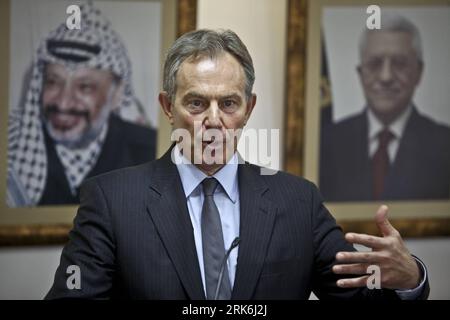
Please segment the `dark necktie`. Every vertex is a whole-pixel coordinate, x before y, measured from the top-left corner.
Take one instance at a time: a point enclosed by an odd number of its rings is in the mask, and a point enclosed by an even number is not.
[[[206,296],[208,300],[214,299],[215,294],[218,283],[219,275],[222,264],[225,254],[225,249],[223,237],[221,221],[218,209],[214,201],[213,194],[218,185],[218,181],[214,178],[205,178],[202,182],[204,194],[204,200],[201,218],[201,223],[203,250],[203,255],[205,278],[206,292]],[[225,263],[218,299],[231,299],[231,287],[229,279],[228,270]]]
[[[389,158],[387,149],[389,144],[394,137],[394,136],[389,130],[385,129],[378,134],[378,148],[374,155],[372,159],[373,181],[373,200],[379,200],[383,192],[384,188],[385,178],[388,172],[389,168]]]

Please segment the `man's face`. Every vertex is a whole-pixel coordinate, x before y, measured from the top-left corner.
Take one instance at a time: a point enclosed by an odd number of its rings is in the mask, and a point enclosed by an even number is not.
[[[409,33],[401,32],[376,31],[369,33],[366,47],[362,53],[362,60],[358,70],[368,105],[378,118],[379,118],[385,123],[390,123],[405,110],[411,101],[416,87],[420,80],[423,67],[416,54],[412,44],[412,37]]]
[[[59,64],[47,64],[45,71],[44,82],[42,94],[43,114],[50,136],[55,140],[69,146],[80,147],[81,144],[91,141],[99,132],[104,123],[107,119],[111,108],[112,100],[116,90],[116,86],[111,72],[101,70],[84,68],[74,70],[70,70]]]
[[[227,129],[242,129],[246,123],[256,102],[256,95],[247,101],[245,93],[245,76],[243,68],[233,56],[225,52],[212,59],[208,57],[195,59],[189,58],[182,63],[177,73],[177,89],[175,97],[172,102],[165,93],[160,93],[160,102],[174,129],[186,129],[190,135],[191,162],[195,163],[192,158],[201,159],[202,163],[198,165],[203,171],[212,174],[226,163],[236,150],[238,139],[227,137]],[[219,164],[208,165],[205,156],[205,148],[213,154],[223,155]],[[220,138],[214,141],[204,133],[210,129],[215,129],[216,133],[220,131]],[[194,149],[195,138],[197,139],[199,148]],[[195,124],[199,130],[194,132]],[[183,149],[189,146],[183,145]]]

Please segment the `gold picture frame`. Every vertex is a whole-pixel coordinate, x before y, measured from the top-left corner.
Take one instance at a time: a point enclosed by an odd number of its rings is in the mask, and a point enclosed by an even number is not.
[[[321,40],[322,10],[327,7],[369,6],[374,4],[383,8],[391,6],[428,6],[437,5],[450,6],[450,1],[417,1],[413,0],[377,1],[339,0],[289,0],[287,39],[285,138],[285,169],[292,174],[303,176],[317,184],[319,172],[320,114],[321,58]],[[391,221],[404,237],[421,237],[444,236],[450,235],[450,201],[384,201],[390,208],[390,217]],[[325,203],[344,230],[349,231],[373,234],[378,233],[373,217],[381,202],[358,202],[338,203]]]
[[[10,208],[6,206],[7,146],[7,139],[9,95],[10,18],[10,1],[0,1],[0,29],[5,45],[0,50],[0,83],[4,84],[0,88],[1,117],[0,148],[0,178],[2,182],[0,189],[0,246],[35,245],[64,244],[68,239],[68,233],[72,226],[72,221],[76,212],[76,206],[49,206]],[[195,29],[196,25],[197,0],[137,0],[141,1],[161,1],[162,5],[161,31],[162,47],[160,66],[164,59],[164,54],[176,37],[182,34]],[[170,143],[169,138],[170,127],[160,120],[160,127],[158,131],[158,156],[162,153]]]

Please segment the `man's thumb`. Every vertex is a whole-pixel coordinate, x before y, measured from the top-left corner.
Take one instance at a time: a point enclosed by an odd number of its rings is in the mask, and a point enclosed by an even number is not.
[[[375,220],[378,228],[383,236],[387,236],[392,234],[395,229],[391,224],[389,221],[387,216],[388,212],[388,207],[385,205],[381,205],[376,213]]]

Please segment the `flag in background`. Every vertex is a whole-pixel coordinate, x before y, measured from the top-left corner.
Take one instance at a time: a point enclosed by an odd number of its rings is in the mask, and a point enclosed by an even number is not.
[[[321,126],[322,130],[327,126],[331,125],[332,121],[332,103],[331,84],[329,76],[328,63],[327,55],[324,37],[322,35],[321,58],[321,70],[320,93],[321,120]]]

